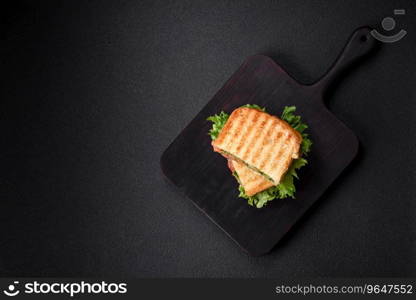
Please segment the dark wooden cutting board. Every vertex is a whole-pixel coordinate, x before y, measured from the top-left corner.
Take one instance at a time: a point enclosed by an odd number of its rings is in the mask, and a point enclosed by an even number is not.
[[[250,56],[209,102],[167,148],[161,158],[161,166],[164,174],[178,189],[246,251],[253,255],[261,255],[270,251],[283,236],[305,212],[322,194],[356,155],[358,150],[358,141],[354,133],[333,115],[324,105],[323,94],[334,80],[347,68],[374,49],[377,42],[370,36],[370,28],[364,27],[355,31],[335,63],[323,78],[311,85],[302,85],[289,76],[286,72],[269,57],[261,55]],[[313,142],[312,152],[308,157],[309,164],[299,171],[300,180],[295,183],[297,188],[296,199],[274,200],[261,209],[249,206],[246,200],[238,197],[238,184],[227,167],[226,159],[212,150],[210,138],[207,134],[211,126],[211,122],[205,121],[207,117],[223,110],[230,113],[236,108],[248,103],[266,107],[269,113],[279,116],[285,106],[295,105],[298,113],[309,126],[308,131]]]

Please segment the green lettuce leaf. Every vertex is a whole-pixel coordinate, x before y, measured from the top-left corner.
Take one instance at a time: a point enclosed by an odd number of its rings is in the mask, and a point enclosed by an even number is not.
[[[266,112],[266,108],[264,107],[260,107],[259,105],[255,104],[248,104],[244,105],[241,107],[245,107],[259,110],[265,112]]]
[[[229,117],[229,114],[226,113],[222,111],[218,114],[216,114],[207,118],[207,120],[213,122],[212,127],[209,132],[209,136],[210,135],[212,140],[215,140],[218,136],[221,130],[225,124]]]

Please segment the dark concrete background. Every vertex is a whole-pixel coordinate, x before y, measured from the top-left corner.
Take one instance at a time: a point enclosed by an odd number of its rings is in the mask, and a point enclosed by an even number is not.
[[[416,276],[415,183],[416,39],[416,3],[411,1],[67,1],[15,3],[2,9],[1,43],[0,210],[0,276],[114,276],[137,277],[273,277],[283,279],[316,276],[337,277],[392,276]],[[397,27],[406,29],[409,33],[401,42],[385,45],[371,58],[348,75],[326,98],[330,110],[353,130],[361,140],[361,151],[358,158],[333,185],[317,204],[269,255],[257,258],[249,257],[186,199],[177,194],[164,180],[159,167],[159,156],[180,131],[209,100],[247,56],[258,53],[270,55],[300,82],[311,82],[319,78],[331,65],[354,29],[363,25],[372,25],[380,30],[382,17],[393,16],[393,8],[405,8],[406,16],[395,16]]]

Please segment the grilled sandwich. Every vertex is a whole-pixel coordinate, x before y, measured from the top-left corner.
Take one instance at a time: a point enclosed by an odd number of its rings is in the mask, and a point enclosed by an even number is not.
[[[228,159],[228,165],[231,170],[237,174],[238,180],[241,185],[244,189],[247,196],[252,196],[256,194],[273,186],[273,183],[265,178],[264,176],[246,166],[245,164],[234,160]]]
[[[301,134],[284,121],[260,110],[246,107],[240,107],[233,111],[216,139],[212,143],[214,150],[220,153],[232,161],[232,165],[239,177],[240,181],[246,192],[250,190],[250,194],[254,194],[268,187],[279,184],[283,176],[288,169],[293,159],[299,158],[302,139]]]

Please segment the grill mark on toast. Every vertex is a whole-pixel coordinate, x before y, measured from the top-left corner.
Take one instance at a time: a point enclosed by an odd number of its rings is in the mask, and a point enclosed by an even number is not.
[[[280,160],[279,159],[282,155],[283,153],[281,152],[284,152],[284,154],[289,153],[290,156],[292,154],[291,150],[292,150],[291,144],[287,145],[289,147],[284,147],[283,145],[287,144],[290,140],[290,134],[286,134],[284,138],[281,143],[282,144],[281,151],[279,151],[275,157],[273,157],[272,163],[270,166],[272,169],[276,167]]]
[[[229,122],[230,126],[226,129],[228,130],[223,130],[226,128],[225,127],[221,130],[220,135],[222,134],[225,136],[223,140],[221,142],[220,147],[223,148],[227,147],[232,141],[233,139],[233,135],[235,131],[235,130],[238,126],[238,122],[236,122],[236,117],[237,119],[240,112],[236,110],[230,115],[230,116],[226,123],[226,126]]]
[[[250,152],[251,150],[252,145],[255,141],[255,139],[260,133],[261,135],[261,130],[256,130],[256,128],[252,128],[247,135],[244,142],[238,152],[238,156],[239,154],[243,160],[245,160]],[[262,115],[257,112],[256,115],[256,120],[257,128],[263,128],[267,121],[265,118],[262,118]]]
[[[223,128],[221,130],[218,137],[213,141],[213,145],[215,145],[215,147],[220,148],[220,147],[225,139],[227,138],[227,132],[232,126],[233,125],[232,122],[229,122],[231,117],[232,116],[230,116]]]
[[[246,139],[252,130],[249,130],[250,126],[255,126],[259,118],[259,116],[256,112],[255,110],[250,110],[246,118],[242,117],[241,116],[241,121],[244,125],[244,120],[246,124],[247,122],[247,126],[240,125],[244,128],[240,131],[240,135],[238,140],[235,144],[235,149],[230,149],[235,151],[235,153],[239,153],[239,152],[244,145]]]
[[[245,162],[249,156],[250,157],[251,152],[253,148],[255,148],[256,145],[259,138],[263,133],[264,130],[253,130],[251,131],[255,131],[254,136],[252,136],[247,145],[247,148],[245,152],[243,153],[242,158]],[[260,124],[260,128],[265,128],[266,125],[272,120],[268,118],[263,118],[263,119]]]
[[[273,161],[270,167],[271,171],[275,169],[277,169],[274,173],[279,175],[280,176],[279,181],[279,183],[281,179],[287,168],[290,164],[292,160],[291,161],[292,149],[292,145],[288,145],[289,149],[285,151],[284,152],[285,148],[282,147],[276,156],[272,161]],[[282,143],[282,144],[286,144],[291,138],[291,134],[288,134]]]
[[[263,169],[266,165],[266,163],[270,163],[270,156],[272,155],[272,151],[268,151],[261,162],[259,162],[259,169]],[[281,138],[283,135],[284,134],[280,131],[276,131],[276,137],[273,136],[272,144],[273,142],[277,144],[279,143]]]
[[[218,138],[214,141],[217,147],[219,148],[223,148],[227,146],[232,140],[233,134],[237,126],[237,122],[234,121],[238,120],[239,116],[241,113],[241,109],[238,108],[232,112],[225,125],[222,129],[220,133]]]
[[[248,152],[252,154],[242,160],[247,161],[248,164],[261,172],[264,177],[265,175],[267,180],[272,179],[274,184],[277,184],[278,180],[280,179],[282,174],[280,174],[271,167],[271,165],[266,165],[266,169],[261,169],[256,161],[262,153],[265,153],[265,149],[263,149],[261,145],[264,143],[264,139],[268,135],[262,135],[255,137],[258,139]],[[273,148],[281,153],[278,155],[281,156],[283,151],[290,153],[290,148],[284,147],[284,146],[292,132],[296,130],[290,127],[287,123],[273,116],[272,115],[270,119],[274,120],[273,124],[267,123],[263,131],[264,132],[268,131],[270,125],[271,126],[277,129],[275,130],[286,132],[286,140],[278,145],[276,144],[268,150],[273,153]],[[277,163],[281,164],[285,164],[285,161],[271,161],[276,166]],[[252,149],[255,149],[256,153],[252,153]]]
[[[289,135],[286,135],[281,142],[282,146],[279,150],[277,154],[272,159],[271,163],[269,167],[271,172],[276,176],[279,176],[278,181],[279,184],[282,177],[281,169],[280,166],[284,164],[285,162],[285,157],[290,155],[290,150],[289,150],[283,146],[289,139]]]
[[[263,133],[261,137],[259,137],[259,139],[256,144],[256,151],[257,152],[253,153],[251,163],[255,166],[260,170],[262,170],[261,169],[257,163],[257,162],[260,157],[261,160],[260,154],[265,152],[265,142],[275,128],[276,124],[277,123],[275,119],[271,119],[270,126],[269,124],[267,130],[263,131]],[[272,150],[271,148],[269,151]]]
[[[231,152],[233,147],[239,139],[237,138],[240,136],[241,132],[241,128],[244,128],[244,124],[248,120],[242,117],[243,113],[243,111],[239,110],[235,112],[237,114],[233,120],[232,120],[235,125],[232,132],[230,131],[228,135],[227,143],[222,146],[225,147]],[[249,115],[250,117],[251,111],[249,111],[247,117],[248,119]]]
[[[246,108],[238,108],[232,114],[220,134],[219,138],[213,142],[213,147],[221,150],[223,155],[244,164],[246,170],[244,174],[246,185],[249,189],[251,183],[258,183],[255,176],[261,176],[264,180],[265,184],[276,183],[287,169],[293,158],[298,152],[301,140],[300,134],[284,121],[278,118],[254,109]],[[278,152],[275,160],[272,159],[276,152]],[[265,142],[270,139],[272,140],[270,144]]]
[[[283,177],[287,172],[290,166],[293,162],[293,160],[288,154],[286,157],[285,164],[282,164],[281,167],[281,176],[280,180],[284,178]]]

